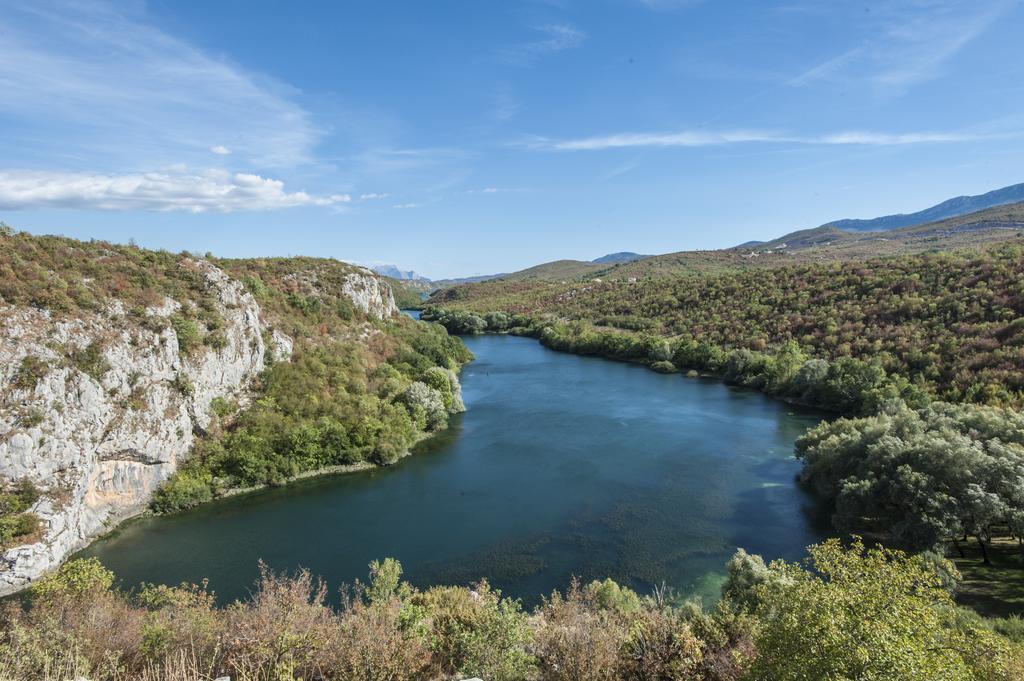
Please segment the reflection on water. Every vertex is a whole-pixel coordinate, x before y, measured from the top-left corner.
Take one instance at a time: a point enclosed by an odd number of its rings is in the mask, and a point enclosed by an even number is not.
[[[725,562],[738,545],[770,557],[795,558],[820,536],[809,517],[810,501],[796,488],[792,441],[820,417],[753,392],[734,390],[714,381],[658,374],[637,366],[553,352],[524,337],[482,336],[465,340],[478,359],[462,371],[467,413],[454,418],[449,431],[419,446],[413,456],[388,469],[301,482],[288,487],[220,501],[179,515],[135,520],[88,549],[127,583],[198,581],[206,576],[223,601],[245,595],[255,579],[259,558],[277,569],[307,567],[334,586],[365,576],[368,561],[391,555],[401,560],[413,584],[466,583],[484,577],[505,591],[535,603],[538,595],[566,585],[573,574],[585,579],[609,576],[644,591],[664,582],[679,591],[715,598]]]

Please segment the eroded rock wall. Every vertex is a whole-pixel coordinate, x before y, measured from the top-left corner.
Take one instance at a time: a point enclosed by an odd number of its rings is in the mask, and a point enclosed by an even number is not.
[[[283,361],[291,356],[292,339],[263,323],[257,302],[239,283],[205,260],[190,260],[181,265],[200,269],[217,313],[223,320],[216,346],[201,345],[184,353],[169,318],[180,312],[180,303],[168,298],[161,305],[147,309],[144,316],[129,314],[118,302],[111,302],[102,312],[60,320],[41,310],[0,305],[0,478],[11,481],[27,477],[44,492],[32,510],[42,520],[42,535],[37,542],[9,549],[0,556],[0,595],[18,590],[119,521],[142,510],[157,487],[171,475],[191,449],[194,438],[211,424],[211,401],[218,397],[246,403],[249,384],[264,366],[267,353]],[[374,316],[387,317],[397,312],[390,288],[370,273],[347,274],[345,290],[357,307]],[[43,374],[33,383],[15,379],[28,356],[44,362]],[[69,357],[91,345],[100,350],[100,359],[91,366],[80,366]]]

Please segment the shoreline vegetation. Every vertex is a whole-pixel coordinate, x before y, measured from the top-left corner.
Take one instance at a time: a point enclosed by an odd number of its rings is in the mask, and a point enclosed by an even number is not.
[[[275,487],[283,487],[299,481],[315,478],[354,474],[398,464],[402,459],[413,456],[413,450],[419,445],[439,435],[447,429],[447,425],[437,430],[418,433],[412,443],[392,461],[385,463],[378,463],[370,461],[361,461],[349,464],[329,465],[300,472],[272,483],[266,482],[244,487],[232,487],[219,492],[211,501],[256,493]],[[156,515],[166,515],[186,510],[192,507],[177,508],[156,512],[147,503],[147,507],[138,513],[125,519],[147,514]]]

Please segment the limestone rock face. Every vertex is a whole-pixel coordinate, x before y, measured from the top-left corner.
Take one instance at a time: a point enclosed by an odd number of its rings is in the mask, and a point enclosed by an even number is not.
[[[370,271],[360,267],[358,271],[347,275],[342,289],[348,297],[352,299],[355,306],[367,314],[381,318],[387,318],[399,312],[391,288]]]
[[[200,271],[216,313],[223,321],[216,344],[202,344],[184,353],[169,318],[182,312],[180,303],[169,298],[145,311],[145,317],[130,314],[115,300],[101,312],[61,320],[42,310],[0,305],[0,479],[11,481],[28,477],[43,493],[32,510],[42,521],[42,538],[36,543],[10,548],[0,555],[0,596],[17,591],[119,521],[143,510],[157,487],[171,475],[191,449],[195,437],[211,426],[211,401],[218,398],[248,402],[247,388],[268,360],[289,361],[294,341],[262,320],[259,305],[242,284],[206,260],[187,260],[181,265]],[[359,270],[346,275],[343,288],[356,307],[373,316],[385,318],[398,313],[390,287],[371,273]],[[34,381],[19,380],[19,372],[26,357],[45,362],[45,372]],[[75,352],[90,347],[100,352],[99,362],[74,362]],[[308,285],[316,291],[315,273]]]
[[[0,382],[6,394],[0,410],[0,476],[9,480],[29,478],[44,492],[33,510],[42,520],[44,537],[37,543],[10,549],[0,556],[0,594],[16,591],[113,523],[142,509],[158,485],[169,477],[192,447],[194,435],[211,425],[211,399],[241,397],[251,379],[263,368],[266,351],[258,306],[250,294],[221,270],[204,261],[188,261],[203,275],[218,314],[223,318],[223,341],[217,348],[202,346],[185,355],[167,318],[181,307],[172,299],[146,311],[145,320],[131,319],[120,304],[113,301],[103,312],[67,320],[55,320],[45,311],[10,307],[0,308]],[[46,362],[47,372],[32,386],[14,386],[14,378],[27,355]],[[70,353],[91,346],[101,349],[100,362],[83,368],[68,359]],[[274,352],[291,351],[291,339],[275,337]]]

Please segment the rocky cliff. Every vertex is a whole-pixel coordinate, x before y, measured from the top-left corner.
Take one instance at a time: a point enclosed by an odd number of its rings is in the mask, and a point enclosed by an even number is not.
[[[205,318],[216,320],[216,333],[200,344],[185,337],[183,302],[167,296],[158,304],[129,311],[116,298],[106,302],[100,310],[58,316],[45,309],[0,304],[0,478],[10,481],[29,478],[43,493],[31,510],[42,520],[40,536],[32,543],[7,549],[0,558],[0,595],[16,591],[117,522],[144,509],[153,491],[177,469],[192,447],[194,437],[209,427],[216,398],[246,404],[248,387],[269,357],[284,361],[291,355],[292,339],[271,327],[246,287],[206,260],[186,259],[178,267],[188,268],[202,290]],[[343,289],[356,308],[373,317],[388,317],[397,312],[390,288],[368,271],[354,269],[345,275]],[[303,287],[316,290],[315,273]]]

